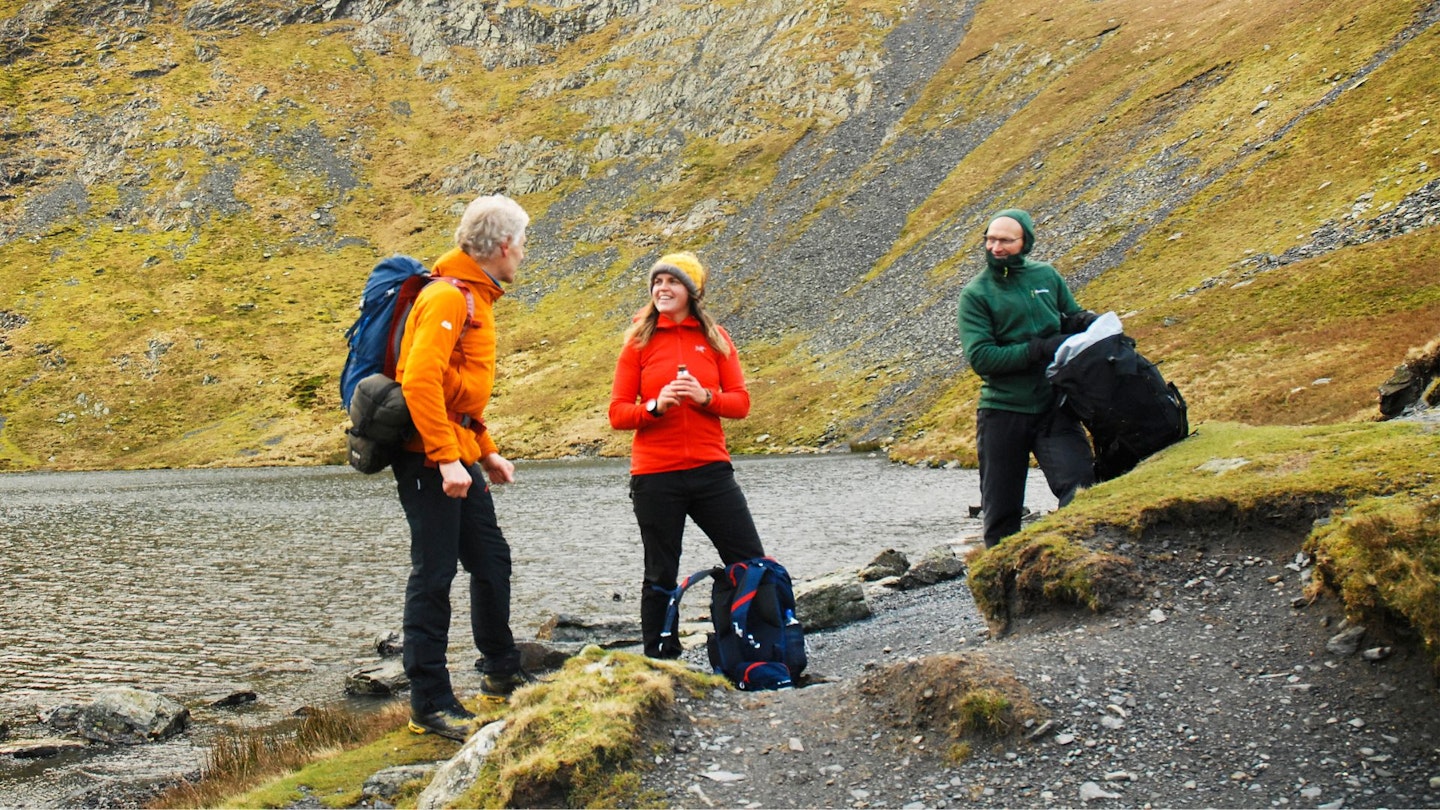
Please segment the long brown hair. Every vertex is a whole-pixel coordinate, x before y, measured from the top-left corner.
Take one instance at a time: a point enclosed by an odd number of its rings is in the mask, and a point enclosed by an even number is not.
[[[636,315],[633,323],[627,330],[624,336],[626,342],[633,341],[637,348],[643,348],[653,336],[658,323],[659,313],[652,298]],[[723,356],[729,357],[730,346],[720,331],[718,325],[705,309],[697,297],[692,296],[688,303],[690,314],[698,320],[705,335],[707,343]]]

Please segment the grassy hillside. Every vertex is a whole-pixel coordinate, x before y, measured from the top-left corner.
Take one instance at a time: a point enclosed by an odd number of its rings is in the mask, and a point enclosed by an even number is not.
[[[956,293],[979,265],[977,237],[988,213],[1005,204],[1032,208],[1042,229],[1038,255],[1073,277],[1083,305],[1124,313],[1128,330],[1188,396],[1192,419],[1304,424],[1371,417],[1378,386],[1411,348],[1435,339],[1440,312],[1440,261],[1431,182],[1440,177],[1434,71],[1440,37],[1435,4],[1294,2],[920,3],[904,14],[880,2],[660,4],[637,0],[612,6],[511,4],[480,22],[342,19],[248,3],[146,7],[103,2],[51,5],[0,1],[0,469],[324,463],[338,461],[344,423],[335,389],[353,304],[370,264],[393,251],[433,258],[446,248],[460,206],[480,192],[511,192],[534,213],[532,262],[500,307],[501,379],[490,422],[508,454],[527,457],[626,452],[628,438],[610,432],[603,413],[619,333],[644,296],[642,269],[664,249],[693,248],[714,263],[714,306],[739,340],[757,406],[730,434],[739,452],[874,442],[917,461],[970,457],[976,379],[964,369],[952,323]]]

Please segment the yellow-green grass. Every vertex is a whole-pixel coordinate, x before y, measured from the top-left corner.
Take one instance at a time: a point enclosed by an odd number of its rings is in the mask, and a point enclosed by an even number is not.
[[[136,136],[125,139],[120,172],[97,177],[84,193],[88,216],[56,225],[43,239],[16,240],[0,247],[0,288],[17,293],[6,305],[29,322],[6,333],[12,350],[0,356],[6,387],[0,394],[0,466],[70,468],[327,462],[338,458],[343,417],[334,408],[333,380],[344,354],[338,335],[348,323],[364,272],[379,254],[408,251],[430,260],[446,248],[456,209],[471,193],[434,194],[445,170],[493,155],[497,145],[540,137],[557,145],[600,134],[567,110],[616,90],[603,80],[537,103],[531,89],[590,67],[602,74],[617,67],[596,56],[628,42],[625,25],[612,25],[555,54],[555,62],[518,69],[486,70],[477,54],[458,48],[441,64],[423,65],[398,47],[388,54],[358,51],[349,40],[352,23],[286,26],[263,33],[244,29],[222,38],[154,23],[145,37],[95,56],[92,30],[58,23],[46,26],[42,49],[7,69],[3,90],[12,103],[6,129],[61,133],[77,99],[92,112],[114,111],[134,97],[120,87],[136,71],[174,64],[173,69],[140,85],[144,102],[129,111]],[[588,294],[538,308],[552,339],[538,348],[536,364],[551,370],[541,379],[502,379],[494,423],[514,437],[511,454],[537,457],[627,446],[604,425],[603,410],[615,335],[631,311],[625,295],[594,287]],[[684,172],[605,213],[623,228],[659,231],[702,198],[722,199],[732,210],[764,189],[781,154],[805,133],[793,120],[783,120],[734,145],[696,138],[684,148]],[[259,144],[313,126],[355,170],[359,186],[339,195],[321,174],[286,154],[250,154]],[[218,170],[235,170],[233,193],[246,210],[217,221],[186,206],[198,187]],[[153,202],[139,222],[120,222],[118,180],[128,179]],[[830,9],[860,39],[881,36],[864,3]],[[134,357],[154,344],[173,344],[140,382],[125,375]],[[536,217],[579,181],[568,179],[561,187],[522,198]],[[304,248],[298,240],[332,241],[360,233],[364,247]],[[465,77],[464,90],[441,98],[439,76]],[[55,141],[58,166],[78,164],[82,154]],[[333,233],[316,228],[310,215],[322,209],[337,218]],[[21,214],[26,198],[0,201],[0,219]],[[644,248],[626,246],[612,274],[643,256]],[[709,236],[704,231],[675,240],[679,247],[701,248]],[[71,421],[77,398],[101,406]],[[72,52],[75,59],[58,68],[47,54]],[[29,190],[39,195],[53,186],[54,173]],[[215,52],[207,62],[192,57],[201,45]],[[636,218],[647,211],[667,211],[665,218]]]
[[[363,273],[378,255],[402,251],[432,259],[448,245],[456,208],[479,185],[496,188],[510,179],[481,169],[502,144],[542,143],[541,153],[575,153],[595,178],[614,165],[585,157],[602,133],[657,135],[668,122],[654,119],[597,126],[578,106],[684,78],[665,54],[669,34],[616,21],[526,68],[486,69],[483,54],[457,47],[441,62],[423,63],[398,40],[387,54],[356,49],[351,22],[199,33],[161,20],[132,40],[59,21],[31,34],[32,53],[8,65],[0,78],[1,124],[54,169],[0,204],[0,224],[74,174],[86,181],[84,214],[57,220],[45,234],[0,244],[0,291],[28,326],[8,329],[0,356],[0,467],[17,469],[327,462],[338,458],[343,420],[332,400],[344,329]],[[1428,81],[1440,41],[1419,35],[1355,87],[1355,78],[1414,18],[1414,0],[1350,6],[1299,0],[1256,7],[1237,1],[1040,5],[978,6],[968,35],[880,150],[844,184],[773,237],[782,246],[861,180],[883,170],[910,136],[1027,104],[940,183],[867,277],[873,278],[965,211],[1018,203],[1052,217],[1121,194],[1158,159],[1184,165],[1181,182],[1203,189],[1173,211],[1133,210],[1046,257],[1068,273],[1113,246],[1145,217],[1160,217],[1120,265],[1078,292],[1082,305],[1131,313],[1126,326],[1188,396],[1196,420],[1309,423],[1355,418],[1373,406],[1373,390],[1408,348],[1434,338],[1435,228],[1250,277],[1248,252],[1281,252],[1373,191],[1372,218],[1440,167],[1440,125],[1425,123],[1437,91]],[[742,141],[690,137],[670,164],[655,159],[656,182],[583,212],[570,226],[612,225],[612,246],[621,257],[570,302],[542,303],[518,340],[513,385],[503,355],[493,423],[511,455],[546,457],[582,452],[623,453],[629,442],[602,419],[614,341],[637,299],[610,286],[633,263],[672,246],[705,250],[717,227],[667,237],[665,230],[705,199],[733,214],[776,183],[780,159],[806,134],[819,136],[833,122],[768,103],[751,108],[735,108],[754,128]],[[753,415],[731,431],[738,450],[844,443],[844,427],[873,411],[872,369],[853,368],[845,357],[814,357],[797,331],[781,346],[741,341],[757,391]],[[858,89],[837,54],[875,47],[897,19],[892,8],[866,0],[778,13],[766,57],[806,78],[796,93]],[[895,455],[913,461],[973,460],[973,374],[954,381],[912,380],[886,370],[883,379],[919,389],[896,408]],[[316,131],[355,171],[357,186],[341,192],[310,164],[287,153],[258,154],[300,130]],[[242,211],[221,217],[183,207],[205,182],[231,170]],[[971,246],[935,261],[927,282],[953,286],[978,266]],[[588,180],[569,176],[521,200],[538,216]],[[153,341],[174,343],[154,376],[137,380],[133,369]],[[76,108],[87,122],[124,110],[113,133],[77,130]],[[137,190],[144,197],[136,223],[116,220]],[[109,421],[81,412],[97,399],[112,409]],[[743,290],[719,289],[717,301],[743,300]],[[310,219],[318,209],[335,218],[333,229]],[[1253,148],[1294,122],[1279,144]],[[1042,218],[1042,252],[1057,244]],[[697,29],[675,39],[677,49],[705,34]],[[1327,93],[1343,90],[1335,103],[1310,111]]]
[[[1077,605],[1101,611],[1132,594],[1136,576],[1133,560],[1114,551],[1116,537],[1138,540],[1160,524],[1189,525],[1222,522],[1237,526],[1281,519],[1308,531],[1305,518],[1333,513],[1345,529],[1321,528],[1309,542],[1320,561],[1321,580],[1338,587],[1349,611],[1372,613],[1389,612],[1434,639],[1436,602],[1431,600],[1428,611],[1416,611],[1414,593],[1434,590],[1440,570],[1432,513],[1409,507],[1418,529],[1391,551],[1373,528],[1396,514],[1378,509],[1374,503],[1428,503],[1440,497],[1440,433],[1431,424],[1391,423],[1346,423],[1308,427],[1282,426],[1254,427],[1231,423],[1200,423],[1194,435],[1148,459],[1131,472],[1080,493],[1070,505],[1047,516],[971,560],[970,583],[982,613],[1002,626],[1015,615],[1050,605]],[[1368,545],[1376,555],[1407,554],[1414,562],[1405,566],[1408,578],[1403,585],[1365,590],[1355,578],[1370,560],[1356,549]],[[1357,517],[1345,519],[1352,506]]]
[[[297,770],[296,778],[302,778],[307,766],[319,760],[327,764],[317,772],[318,779],[300,782],[333,802],[337,795],[347,795],[352,803],[359,798],[357,787],[369,776],[377,761],[385,763],[379,767],[429,761],[447,755],[454,745],[436,744],[434,736],[411,742],[394,729],[408,717],[408,707],[397,704],[368,714],[329,709],[311,710],[298,720],[282,723],[273,728],[223,731],[212,741],[197,781],[180,783],[153,799],[148,806],[157,808],[222,807],[280,807],[272,797],[287,795],[281,778],[265,791],[255,791],[243,801],[235,798],[239,793]]]
[[[643,746],[645,729],[683,693],[693,696],[728,687],[724,679],[692,670],[677,662],[653,661],[642,656],[590,647],[570,661],[552,681],[531,687],[514,699],[505,729],[474,787],[456,802],[461,806],[625,806],[642,801],[635,772],[645,764],[648,752]]]
[[[517,690],[506,707],[482,702],[470,706],[479,713],[477,726],[499,719],[507,723],[473,786],[453,802],[460,807],[541,806],[646,806],[656,801],[641,791],[637,773],[646,765],[645,732],[682,695],[694,697],[729,686],[723,678],[698,672],[677,662],[657,661],[637,655],[588,647],[539,684]],[[368,776],[388,766],[445,760],[455,755],[460,745],[429,734],[419,736],[405,729],[403,712],[390,712],[390,719],[398,728],[369,742],[313,757],[309,764],[293,765],[288,772],[242,786],[230,782],[212,789],[203,781],[188,794],[195,802],[182,806],[281,807],[310,796],[331,807],[350,807],[360,800],[360,787]],[[413,807],[425,783],[409,785],[396,800],[398,807]]]
[[[1316,556],[1316,577],[1311,588],[1340,594],[1350,617],[1368,626],[1401,631],[1403,635],[1421,640],[1440,671],[1440,494],[1433,486],[1429,490],[1364,498],[1354,503],[1336,519],[1318,527],[1306,542],[1306,549]]]
[[[1204,4],[1132,2],[1066,6],[1064,13],[1012,5],[981,7],[966,39],[909,114],[915,127],[954,126],[996,114],[1023,99],[1028,102],[979,148],[972,152],[912,215],[905,233],[881,268],[949,217],[955,203],[981,189],[990,198],[1050,213],[1067,197],[1083,204],[1162,158],[1187,161],[1187,183],[1222,170],[1254,144],[1271,136],[1334,88],[1320,73],[1349,75],[1385,46],[1411,20],[1417,2],[1373,3],[1362,9],[1313,2],[1271,3],[1262,8],[1233,0],[1216,0]],[[1123,231],[1093,234],[1082,251],[1087,258],[1117,240]],[[1344,30],[1345,55],[1330,54],[1324,45],[1336,29]],[[1275,206],[1274,211],[1295,221],[1309,221],[1303,212]],[[1335,141],[1359,137],[1355,130],[1336,128]],[[1337,104],[1363,110],[1387,97],[1381,92],[1373,102]],[[1395,72],[1408,78],[1423,75],[1402,63]],[[1365,169],[1366,159],[1347,159],[1353,171]],[[1268,198],[1277,191],[1268,185],[1251,184]],[[1082,259],[1079,250],[1067,266]],[[1413,106],[1423,108],[1423,94]]]
[[[1122,291],[1119,282],[1104,276],[1076,295],[1083,304],[1099,311],[1140,312],[1124,320],[1125,331],[1136,338],[1141,353],[1160,364],[1162,373],[1179,387],[1189,406],[1191,421],[1237,421],[1252,424],[1304,424],[1378,418],[1378,388],[1410,352],[1436,339],[1440,308],[1440,233],[1431,228],[1380,242],[1354,246],[1262,273],[1254,273],[1183,296],[1161,300],[1159,291],[1145,292],[1141,284]],[[952,386],[914,426],[914,433],[899,443],[896,455],[911,460],[970,457],[979,380],[969,372]]]

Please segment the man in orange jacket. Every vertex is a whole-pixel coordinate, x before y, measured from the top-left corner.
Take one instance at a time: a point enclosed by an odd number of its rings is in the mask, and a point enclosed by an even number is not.
[[[480,658],[482,697],[501,701],[526,679],[509,622],[511,551],[497,523],[492,496],[482,476],[497,485],[514,481],[514,464],[501,455],[482,418],[494,385],[496,340],[493,306],[524,260],[528,215],[517,202],[501,194],[476,198],[465,209],[455,235],[456,246],[435,263],[432,275],[447,277],[451,283],[430,283],[422,289],[408,316],[396,372],[418,434],[392,464],[411,535],[411,565],[404,605],[404,667],[411,684],[411,730],[464,741],[474,729],[473,716],[454,695],[446,660],[451,612],[450,589],[459,564],[469,575],[472,633]]]

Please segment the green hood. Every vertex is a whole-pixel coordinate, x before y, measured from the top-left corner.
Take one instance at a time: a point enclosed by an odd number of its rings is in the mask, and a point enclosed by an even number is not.
[[[1034,224],[1031,215],[1025,210],[1012,208],[1000,211],[987,222],[987,226],[996,219],[1006,217],[1013,219],[1021,225],[1023,233],[1022,247],[1019,253],[1000,259],[994,256],[988,248],[984,249],[987,266],[1001,275],[1006,275],[1008,270],[1024,268],[1035,241]]]

